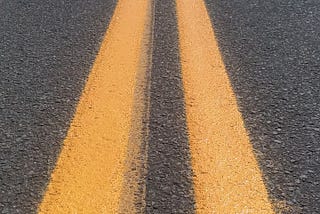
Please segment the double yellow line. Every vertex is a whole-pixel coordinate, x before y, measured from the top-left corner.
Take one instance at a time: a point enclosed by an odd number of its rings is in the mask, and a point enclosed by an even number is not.
[[[139,122],[132,119],[141,116],[142,108],[137,111],[135,88],[139,85],[137,76],[144,76],[148,65],[148,52],[145,39],[151,24],[151,0],[119,0],[119,1],[82,95],[73,120],[64,143],[63,148],[39,209],[39,213],[131,213],[140,212],[134,205],[136,186],[127,191],[128,183],[132,186],[137,185],[124,179],[124,175],[128,170],[128,153],[132,152],[132,142],[139,144],[143,137],[138,134],[132,138],[132,123],[136,123],[134,131],[139,132]],[[194,187],[197,213],[273,213],[266,189],[240,114],[217,44],[204,2],[200,0],[177,0],[177,10],[180,50],[188,130],[194,176]]]

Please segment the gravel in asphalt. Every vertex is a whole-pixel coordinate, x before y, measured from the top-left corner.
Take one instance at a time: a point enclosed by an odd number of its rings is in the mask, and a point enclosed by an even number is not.
[[[192,172],[190,164],[190,153],[187,135],[184,102],[184,95],[181,77],[180,61],[178,43],[178,35],[176,18],[175,3],[173,0],[167,1],[155,0],[155,13],[153,49],[151,77],[149,132],[146,185],[146,213],[194,213],[194,202],[192,182]]]
[[[270,0],[230,1],[206,0],[206,4],[232,85],[248,132],[264,176],[270,197],[277,212],[288,213],[320,213],[320,73],[320,2],[316,0],[290,0],[286,1]],[[0,209],[2,213],[35,213],[46,187],[87,77],[94,60],[116,4],[116,0],[102,1],[78,0],[74,1],[58,0],[0,1],[0,176]],[[155,15],[151,78],[149,131],[146,185],[146,213],[194,213],[195,209],[189,146],[186,125],[183,89],[181,79],[180,62],[175,7],[174,0],[163,1],[155,0]]]
[[[263,172],[269,192],[277,211],[281,210],[285,213],[320,213],[320,121],[320,21],[320,2],[315,0],[301,1],[296,0],[280,1],[276,0],[230,1],[207,0],[206,3],[233,87],[237,96],[238,102]]]
[[[47,0],[34,0],[28,1],[12,0],[0,2],[0,123],[0,207],[1,213],[35,213],[47,184],[51,172],[54,166],[79,97],[99,47],[116,4],[115,0],[98,0],[94,2],[87,0],[72,1],[60,0],[53,1]]]

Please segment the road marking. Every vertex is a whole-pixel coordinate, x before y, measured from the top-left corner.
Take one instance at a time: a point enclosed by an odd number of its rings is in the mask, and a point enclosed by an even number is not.
[[[150,107],[150,84],[152,64],[153,39],[154,13],[154,0],[148,0],[148,12],[142,46],[143,45],[139,65],[141,66],[136,75],[136,82],[134,96],[133,110],[131,122],[131,128],[129,138],[128,149],[126,161],[126,166],[120,205],[119,213],[144,213],[146,208],[146,185],[147,163],[148,142],[149,136],[149,128],[148,130]]]
[[[272,207],[268,199],[268,195],[251,145],[247,135],[241,115],[237,107],[236,99],[229,81],[207,12],[204,2],[199,0],[177,0],[177,6],[182,70],[186,102],[187,119],[191,150],[193,168],[195,176],[194,180],[197,209],[197,213],[273,213]]]
[[[55,169],[52,174],[51,180],[39,209],[39,213],[118,213],[124,178],[126,157],[127,153],[134,99],[134,89],[136,85],[136,75],[141,66],[139,66],[141,53],[144,46],[142,43],[148,14],[148,7],[149,1],[131,1],[119,0],[108,30],[94,64],[77,108],[76,113],[69,130]]]

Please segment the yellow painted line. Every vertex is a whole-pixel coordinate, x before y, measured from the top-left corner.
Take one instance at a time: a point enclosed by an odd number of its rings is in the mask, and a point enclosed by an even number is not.
[[[133,109],[134,97],[134,90],[136,83],[136,75],[141,67],[141,53],[144,45],[142,45],[148,13],[149,1],[119,0],[107,32],[90,74],[85,88],[80,100],[73,120],[65,140],[63,148],[43,199],[39,207],[39,213],[118,213],[122,194],[126,161]]]
[[[273,213],[272,207],[268,197],[256,159],[245,129],[243,120],[237,106],[236,99],[229,81],[207,12],[204,2],[200,0],[177,0],[177,8],[180,44],[181,60],[186,103],[187,119],[192,159],[192,165],[194,172],[194,183],[197,213]]]
[[[148,0],[147,20],[143,40],[143,46],[140,59],[140,67],[136,75],[136,82],[134,95],[133,112],[131,120],[131,128],[129,138],[128,149],[126,161],[126,166],[120,205],[119,213],[144,213],[146,206],[146,202],[145,200],[146,194],[147,159],[149,132],[147,125],[149,121],[150,95],[150,80],[152,65],[153,34],[154,10],[154,5],[153,0]]]

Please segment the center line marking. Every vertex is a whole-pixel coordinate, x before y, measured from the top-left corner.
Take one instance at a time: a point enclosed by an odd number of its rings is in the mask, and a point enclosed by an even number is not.
[[[119,0],[106,35],[89,76],[86,86],[78,104],[76,112],[65,140],[64,139],[63,147],[43,200],[39,208],[39,213],[118,213],[119,209],[126,167],[126,161],[133,108],[134,98],[134,89],[136,85],[136,74],[141,67],[140,62],[141,53],[144,46],[142,43],[147,23],[149,1],[133,1]]]
[[[272,208],[254,153],[245,129],[243,120],[237,106],[236,99],[229,81],[207,12],[204,2],[200,0],[177,0],[177,5],[181,58],[182,71],[185,94],[187,118],[192,160],[192,165],[195,177],[194,179],[197,213],[273,213]]]

